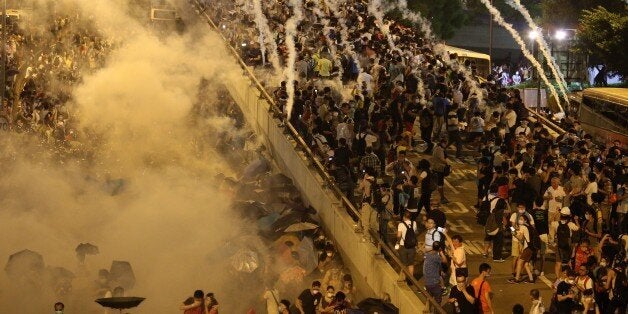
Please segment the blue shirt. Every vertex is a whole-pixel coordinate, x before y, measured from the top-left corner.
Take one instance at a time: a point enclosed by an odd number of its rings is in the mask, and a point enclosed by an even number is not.
[[[437,116],[444,116],[447,109],[447,107],[451,105],[448,100],[448,99],[438,96],[437,96],[433,99],[434,113]]]

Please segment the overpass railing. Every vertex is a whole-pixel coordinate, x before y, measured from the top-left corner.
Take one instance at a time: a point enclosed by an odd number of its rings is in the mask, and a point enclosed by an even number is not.
[[[401,262],[390,245],[380,237],[377,231],[369,228],[365,229],[361,226],[360,213],[353,204],[339,188],[336,184],[334,179],[329,173],[323,164],[290,122],[284,119],[284,126],[289,135],[294,139],[298,147],[312,164],[329,188],[338,199],[347,212],[358,226],[355,232],[363,232],[370,235],[375,241],[378,247],[382,249],[389,258],[388,261],[397,269],[404,273],[421,299],[429,305],[433,312],[445,314],[444,309],[425,290]],[[242,59],[236,49],[230,44],[228,39],[224,37],[219,28],[212,19],[206,12],[206,7],[197,0],[194,0],[193,3],[210,26],[223,40],[227,48],[235,58],[247,77],[248,77],[260,93],[260,97],[264,98],[270,105],[270,111],[277,117],[282,117],[284,114],[268,93],[265,88],[257,79],[255,75]]]

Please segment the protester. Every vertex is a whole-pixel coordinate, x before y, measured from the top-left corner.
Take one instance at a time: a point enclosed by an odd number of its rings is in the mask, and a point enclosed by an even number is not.
[[[479,276],[475,278],[471,281],[471,286],[473,287],[475,294],[475,298],[480,301],[481,309],[482,313],[487,313],[494,314],[495,312],[493,308],[492,297],[492,290],[490,284],[487,280],[491,273],[491,266],[486,263],[482,263],[479,267]]]

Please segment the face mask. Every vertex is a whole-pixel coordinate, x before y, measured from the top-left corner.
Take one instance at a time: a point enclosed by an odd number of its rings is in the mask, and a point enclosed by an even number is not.
[[[329,298],[333,298],[334,294],[332,293],[327,293],[327,297]]]
[[[605,262],[600,262],[600,266],[602,267],[606,267],[607,265],[607,263]]]
[[[55,314],[63,314],[63,311],[62,310],[59,310],[55,311]]]
[[[559,150],[554,150],[554,154],[557,155],[559,154]]]
[[[525,209],[521,210],[518,210],[519,215],[520,214],[524,214],[525,213]]]
[[[282,305],[278,307],[278,313],[281,314],[285,309],[286,311],[286,307],[283,305]]]
[[[568,279],[565,281],[569,284],[574,284],[575,281],[572,279]]]
[[[332,252],[328,252],[327,255],[329,257],[330,257],[334,254]]]
[[[312,294],[316,295],[320,293],[320,291],[318,290],[312,290]]]

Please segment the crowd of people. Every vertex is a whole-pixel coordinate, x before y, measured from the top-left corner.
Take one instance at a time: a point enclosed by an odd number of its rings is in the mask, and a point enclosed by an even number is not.
[[[453,159],[462,159],[465,153],[477,158],[477,219],[486,231],[484,256],[499,264],[512,256],[512,283],[533,282],[545,273],[546,256],[554,255],[555,294],[546,310],[553,313],[570,313],[579,309],[593,313],[625,313],[626,245],[628,199],[626,195],[626,160],[624,142],[600,145],[573,119],[563,119],[566,132],[555,137],[539,122],[531,123],[518,90],[506,89],[530,78],[529,68],[522,67],[511,76],[507,68],[499,67],[477,91],[460,70],[454,54],[449,62],[417,29],[389,20],[379,23],[369,10],[366,1],[349,1],[326,7],[325,2],[305,1],[296,39],[297,60],[294,102],[289,121],[316,150],[335,178],[340,189],[359,206],[368,223],[375,222],[382,236],[396,244],[401,259],[413,274],[418,245],[424,244],[423,274],[427,290],[440,303],[443,287],[450,287],[450,303],[463,308],[479,296],[484,313],[493,312],[488,295],[490,289],[482,277],[475,281],[474,289],[465,290],[468,273],[465,260],[461,236],[447,234],[445,215],[439,207],[448,202],[443,189],[444,181],[451,169]],[[250,66],[264,67],[261,48],[270,54],[273,39],[278,47],[280,60],[287,60],[286,30],[284,26],[294,8],[281,1],[263,2],[263,11],[275,36],[260,44],[255,14],[243,3],[218,1],[208,13],[226,30],[222,33],[236,46],[242,46],[241,55]],[[272,93],[275,103],[286,109],[290,82],[284,80]],[[530,293],[540,314],[538,290]],[[490,265],[484,263],[479,272],[486,276],[490,271]],[[419,163],[411,162],[409,155],[420,152]],[[425,242],[416,240],[420,229],[425,232]],[[509,240],[511,248],[504,249],[504,239]],[[343,38],[343,27],[348,30],[348,38]],[[395,48],[386,41],[390,37]],[[371,219],[374,211],[379,219]],[[473,64],[466,64],[474,72]]]
[[[49,15],[46,20],[35,23],[24,23],[17,19],[7,18],[7,60],[6,83],[0,116],[9,128],[19,133],[31,133],[39,135],[43,142],[70,149],[75,148],[79,136],[75,119],[70,108],[72,104],[71,95],[72,87],[81,81],[81,76],[104,66],[105,59],[113,46],[113,41],[102,36],[92,23],[85,23],[85,17],[77,13],[76,8],[66,7],[62,4],[57,4],[59,13]]]

